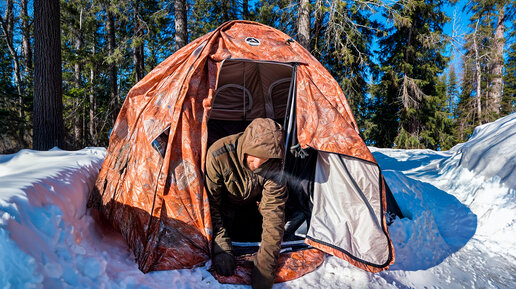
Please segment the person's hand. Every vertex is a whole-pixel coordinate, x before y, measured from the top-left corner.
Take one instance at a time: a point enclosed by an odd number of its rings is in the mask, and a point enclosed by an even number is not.
[[[215,269],[217,273],[223,276],[230,276],[234,274],[235,268],[236,267],[235,263],[235,259],[233,255],[229,253],[225,252],[223,252],[216,254],[213,258],[213,262]]]

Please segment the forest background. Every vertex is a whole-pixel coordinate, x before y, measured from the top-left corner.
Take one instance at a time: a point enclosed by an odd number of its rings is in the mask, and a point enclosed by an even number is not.
[[[289,0],[267,1],[230,0],[218,1],[196,0],[180,1],[142,0],[0,0],[0,153],[11,153],[23,148],[49,149],[56,145],[65,149],[76,149],[88,146],[107,146],[109,133],[130,88],[158,64],[181,47],[230,20],[241,19],[256,21],[276,28],[290,35],[306,48],[330,71],[342,88],[352,109],[366,144],[378,147],[448,149],[470,137],[475,127],[516,111],[516,0],[466,0],[449,2],[428,0],[367,0],[349,1],[327,0]]]

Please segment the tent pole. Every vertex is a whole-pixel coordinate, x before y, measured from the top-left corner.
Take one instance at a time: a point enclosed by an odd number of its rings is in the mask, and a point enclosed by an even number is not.
[[[294,128],[295,113],[296,101],[296,93],[297,71],[297,63],[293,63],[293,70],[291,83],[289,91],[289,95],[287,107],[287,112],[284,123],[284,128],[286,128],[285,149],[285,157],[286,157],[288,150],[291,145],[292,140],[293,136],[292,135]],[[285,167],[285,161],[284,164]],[[283,169],[284,171],[284,166]]]
[[[243,94],[243,105],[244,103],[243,110],[244,110],[243,115],[243,120],[246,121],[246,110],[247,112],[246,103],[246,95],[245,91],[246,87],[245,88],[246,81],[246,77],[245,68],[246,70],[245,64],[245,60],[243,63],[243,90],[242,88]]]

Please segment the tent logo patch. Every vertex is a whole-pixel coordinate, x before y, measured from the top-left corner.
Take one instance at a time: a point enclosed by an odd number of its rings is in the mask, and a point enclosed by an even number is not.
[[[245,40],[247,44],[249,44],[251,46],[259,46],[261,45],[261,41],[259,39],[252,37],[247,37]]]

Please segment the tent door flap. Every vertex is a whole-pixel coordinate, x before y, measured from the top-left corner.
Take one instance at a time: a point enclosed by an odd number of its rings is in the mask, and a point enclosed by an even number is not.
[[[377,164],[355,158],[337,154],[319,151],[316,163],[313,192],[313,206],[307,238],[308,243],[326,252],[348,260],[353,264],[370,271],[381,271],[390,265],[393,258],[392,244],[387,232],[383,207],[383,201],[385,197],[381,173]]]

